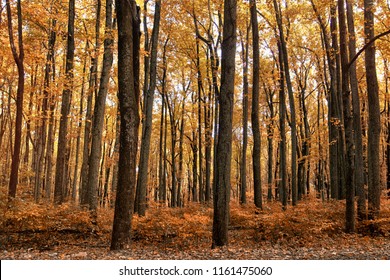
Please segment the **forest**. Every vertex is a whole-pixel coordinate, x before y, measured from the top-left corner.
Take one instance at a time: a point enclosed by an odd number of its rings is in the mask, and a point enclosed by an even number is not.
[[[0,259],[390,259],[390,2],[386,0],[133,0],[28,0],[1,0],[0,5],[0,146],[0,230]]]

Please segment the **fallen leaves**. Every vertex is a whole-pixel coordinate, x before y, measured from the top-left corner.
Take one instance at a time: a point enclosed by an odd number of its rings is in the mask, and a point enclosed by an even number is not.
[[[260,211],[250,204],[242,206],[232,202],[229,231],[230,246],[211,250],[212,208],[206,205],[190,204],[183,208],[172,209],[156,204],[151,204],[145,217],[134,216],[132,239],[129,249],[116,252],[109,251],[113,213],[113,209],[100,209],[98,213],[98,226],[93,226],[88,212],[69,204],[58,207],[42,204],[38,205],[18,200],[12,209],[6,209],[1,213],[2,221],[0,229],[0,259],[7,259],[390,259],[390,201],[384,200],[380,218],[373,222],[359,223],[357,234],[344,234],[344,202],[337,201],[325,202],[311,198],[301,202],[295,207],[290,207],[283,212],[278,202],[267,203],[265,210]]]

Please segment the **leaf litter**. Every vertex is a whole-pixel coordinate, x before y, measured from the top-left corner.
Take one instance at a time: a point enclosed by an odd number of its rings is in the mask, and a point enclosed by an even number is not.
[[[43,204],[35,204],[21,200],[15,201],[13,207],[1,207],[0,242],[0,259],[7,259],[184,259],[189,260],[238,259],[390,259],[390,200],[382,199],[380,219],[357,223],[356,233],[347,235],[344,231],[344,215],[345,203],[341,201],[323,202],[314,198],[307,198],[294,207],[289,207],[283,211],[279,202],[266,203],[263,211],[251,205],[240,205],[232,201],[229,230],[229,246],[211,250],[211,238],[213,210],[211,206],[192,203],[183,208],[169,208],[152,202],[145,217],[133,216],[132,241],[126,250],[116,251],[109,251],[113,216],[113,209],[99,209],[97,225],[93,223],[88,211],[83,210],[71,204],[65,204],[59,207]]]

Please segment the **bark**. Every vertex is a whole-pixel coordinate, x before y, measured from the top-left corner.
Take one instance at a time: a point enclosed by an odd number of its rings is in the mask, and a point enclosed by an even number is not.
[[[259,118],[259,89],[260,67],[259,40],[259,35],[257,15],[256,1],[252,0],[250,8],[252,28],[253,46],[253,76],[252,99],[252,105],[251,118],[254,144],[253,145],[253,152],[252,156],[253,166],[254,199],[255,206],[262,209],[262,197],[261,174],[261,138]]]
[[[279,92],[279,110],[280,132],[280,140],[279,147],[280,161],[279,165],[280,171],[280,183],[278,188],[279,192],[280,200],[282,201],[283,209],[286,210],[287,206],[288,191],[287,188],[287,173],[286,150],[286,132],[285,128],[286,112],[286,108],[284,74],[285,73],[280,43],[278,43],[279,64],[280,78],[279,83],[280,81]]]
[[[246,184],[247,174],[247,157],[248,135],[248,105],[249,99],[248,97],[249,93],[248,70],[249,48],[249,35],[250,27],[247,23],[245,43],[243,38],[241,38],[242,55],[243,69],[243,95],[242,99],[243,101],[243,105],[242,127],[243,127],[242,134],[243,139],[242,142],[242,149],[240,163],[240,203],[245,205],[247,201],[246,194],[247,188]]]
[[[134,67],[139,64],[135,60],[134,54],[133,39],[134,34],[133,30],[139,28],[139,14],[134,0],[130,2],[126,0],[116,0],[116,8],[118,27],[118,83],[119,89],[118,96],[121,120],[118,177],[118,182],[115,206],[114,218],[111,245],[111,250],[117,250],[126,248],[131,239],[131,228],[136,181],[136,159],[138,142],[139,116],[139,96],[135,88],[136,80]]]
[[[44,185],[47,189],[47,187],[44,183],[44,177],[42,174],[44,170],[45,151],[47,144],[48,146],[47,139],[47,121],[50,116],[49,108],[49,104],[51,96],[51,92],[50,88],[51,84],[51,76],[53,75],[54,65],[52,65],[54,57],[54,48],[56,40],[56,20],[52,18],[51,22],[48,39],[48,51],[46,56],[46,60],[44,76],[44,87],[43,92],[44,96],[42,102],[42,120],[38,129],[39,133],[39,137],[36,146],[37,144],[36,158],[37,156],[37,164],[35,176],[35,189],[36,203],[40,199],[39,194],[42,190]]]
[[[87,107],[85,120],[84,135],[83,160],[81,171],[80,203],[82,205],[88,205],[89,201],[88,182],[89,160],[91,141],[91,132],[93,116],[93,108],[92,110],[94,96],[97,96],[97,80],[98,58],[98,52],[100,48],[100,26],[101,4],[101,0],[97,0],[96,7],[95,39],[95,44],[93,53],[91,57],[91,62],[89,82],[89,88],[87,102]]]
[[[357,215],[359,220],[363,220],[366,219],[366,196],[364,188],[364,172],[363,149],[362,129],[361,122],[361,114],[360,101],[358,89],[358,81],[356,71],[356,64],[354,63],[349,68],[351,91],[352,96],[354,140],[355,148],[355,178],[356,192],[358,196],[358,200]],[[349,58],[350,62],[356,54],[356,44],[353,8],[353,0],[347,0],[347,18],[349,37]]]
[[[223,246],[228,244],[228,234],[229,214],[230,210],[229,206],[231,185],[230,181],[232,144],[232,123],[234,99],[235,64],[236,42],[236,27],[237,1],[233,0],[224,0],[224,20],[223,31],[222,54],[221,83],[221,92],[219,98],[220,105],[219,120],[218,142],[216,153],[217,158],[213,189],[214,193],[214,211],[213,220],[212,243],[212,247]]]
[[[98,199],[97,195],[99,166],[101,159],[102,141],[102,137],[104,125],[104,119],[106,99],[109,85],[110,74],[113,61],[113,50],[112,46],[113,44],[112,25],[113,27],[112,18],[112,8],[113,0],[106,0],[106,10],[105,33],[103,62],[102,73],[100,79],[100,85],[97,97],[95,103],[92,134],[91,152],[89,158],[88,184],[87,188],[89,193],[88,195],[89,201],[89,209],[96,212],[98,204]],[[136,40],[137,36],[134,36],[134,43],[135,47],[137,44]]]
[[[376,60],[375,56],[376,50],[375,45],[373,42],[365,51],[365,59],[366,77],[369,113],[368,116],[368,219],[374,219],[378,218],[380,209],[380,194],[381,190],[380,183],[380,134],[381,130],[380,115],[380,107],[378,89],[378,85],[376,69]],[[373,39],[375,34],[374,27],[374,0],[364,0],[364,30],[366,41]]]
[[[76,143],[75,162],[73,179],[72,194],[72,201],[76,203],[77,193],[77,186],[79,182],[79,169],[80,153],[81,143],[82,123],[82,119],[84,108],[85,85],[85,79],[87,67],[87,55],[85,55],[83,68],[82,75],[82,81],[80,97],[79,122],[78,120],[77,137]],[[86,48],[87,50],[88,43],[86,44]]]
[[[64,193],[66,186],[66,171],[69,163],[68,160],[69,148],[67,139],[68,127],[68,118],[70,110],[71,98],[73,87],[73,78],[74,56],[75,45],[74,34],[75,8],[75,0],[69,0],[68,27],[66,61],[65,80],[64,89],[62,95],[61,113],[59,130],[58,143],[55,178],[54,201],[56,205],[62,204],[64,200]]]
[[[297,139],[296,116],[295,104],[293,90],[290,75],[287,47],[286,39],[284,35],[284,30],[282,19],[282,14],[280,6],[276,0],[274,0],[274,6],[277,22],[279,32],[279,36],[281,51],[284,67],[285,77],[288,94],[289,98],[291,130],[291,179],[292,201],[292,205],[295,206],[297,202]]]
[[[161,0],[156,0],[155,7],[154,21],[153,25],[151,53],[149,87],[146,94],[143,111],[144,119],[143,118],[141,145],[138,179],[137,180],[137,192],[138,194],[136,200],[136,212],[141,216],[145,215],[146,209],[146,197],[147,189],[148,171],[150,148],[150,143],[152,127],[154,92],[156,87],[157,69],[157,58],[158,40],[160,24]]]
[[[15,198],[17,189],[18,181],[18,173],[20,161],[21,144],[22,140],[23,110],[24,86],[24,80],[25,82],[24,73],[24,54],[22,24],[22,16],[21,1],[19,0],[17,2],[18,33],[18,46],[19,50],[18,52],[15,44],[13,32],[11,8],[9,0],[7,0],[6,3],[7,18],[8,24],[8,31],[11,49],[14,60],[17,66],[18,74],[18,82],[16,100],[15,134],[13,150],[12,157],[11,169],[8,192],[8,199],[11,200]]]
[[[345,185],[346,191],[346,232],[355,232],[355,212],[354,197],[355,193],[354,162],[354,150],[353,127],[353,122],[351,108],[351,100],[349,84],[350,78],[348,70],[348,57],[347,34],[346,17],[344,4],[345,4],[343,0],[338,0],[338,4],[339,24],[340,28],[339,32],[340,38],[340,52],[342,71],[342,84],[343,106],[344,124],[345,142],[346,151],[345,164],[346,167],[345,172],[345,180],[349,183]]]
[[[162,99],[161,108],[160,129],[159,156],[159,201],[164,204],[166,200],[166,196],[164,195],[166,192],[164,184],[165,171],[164,166],[164,154],[165,148],[164,150],[165,121],[165,113],[166,115],[165,108],[165,98],[163,92],[161,95]]]
[[[273,179],[273,165],[274,143],[274,124],[275,112],[273,99],[274,93],[272,90],[264,90],[267,92],[267,96],[268,104],[270,112],[269,119],[269,123],[267,127],[267,155],[268,153],[267,162],[267,185],[268,183],[267,199],[268,201],[272,201],[273,193],[272,195]]]

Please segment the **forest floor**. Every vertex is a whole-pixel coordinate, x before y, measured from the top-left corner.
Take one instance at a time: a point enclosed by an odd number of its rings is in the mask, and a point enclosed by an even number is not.
[[[211,250],[212,208],[207,206],[194,203],[182,208],[172,209],[154,204],[150,206],[145,217],[134,216],[133,225],[132,242],[128,249],[114,252],[109,250],[113,215],[113,209],[99,209],[97,225],[93,225],[88,213],[70,204],[65,204],[59,207],[43,204],[38,205],[17,199],[13,207],[0,207],[0,259],[73,259],[185,259],[189,260],[234,259],[383,259],[390,260],[390,200],[382,199],[380,218],[374,222],[357,223],[357,232],[353,234],[344,234],[344,202],[340,201],[323,202],[314,198],[307,198],[294,207],[289,206],[284,212],[278,202],[266,203],[261,211],[250,205],[241,206],[235,203],[231,203],[231,219],[229,229],[229,247]]]

